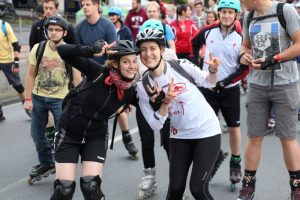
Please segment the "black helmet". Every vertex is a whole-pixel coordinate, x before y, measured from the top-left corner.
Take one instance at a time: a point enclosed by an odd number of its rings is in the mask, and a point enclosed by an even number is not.
[[[60,26],[64,29],[67,30],[68,28],[68,22],[63,18],[60,16],[56,15],[54,16],[50,16],[49,19],[48,17],[44,26],[45,26],[47,29],[49,25],[56,25]]]
[[[146,28],[138,33],[136,41],[137,46],[139,47],[142,42],[149,41],[153,41],[159,44],[160,45],[165,46],[166,44],[166,40],[164,35],[162,31],[156,28]]]
[[[118,59],[123,56],[133,54],[137,54],[139,53],[139,49],[136,46],[134,42],[127,40],[120,40],[116,42],[109,50],[114,51],[118,51],[118,52],[114,54],[108,55],[108,59],[112,60],[117,59]]]
[[[7,12],[7,8],[8,4],[7,0],[0,0],[0,18],[4,18]]]

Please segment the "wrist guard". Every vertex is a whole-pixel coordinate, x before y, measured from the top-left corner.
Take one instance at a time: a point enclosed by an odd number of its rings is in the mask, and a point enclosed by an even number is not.
[[[19,58],[15,57],[14,59],[14,63],[13,64],[15,68],[19,68]]]
[[[106,43],[105,41],[101,40],[96,40],[98,41],[94,42],[94,44],[89,46],[89,48],[93,54],[97,53],[101,53],[103,47]]]
[[[260,63],[261,65],[261,70],[266,70],[268,67],[278,63],[278,60],[274,59],[274,55],[268,57],[264,60],[266,61]]]
[[[163,102],[164,96],[165,98],[165,94],[162,90],[159,95],[156,97],[155,102],[153,102],[150,100],[149,99],[149,103],[154,111],[157,111],[160,107]]]

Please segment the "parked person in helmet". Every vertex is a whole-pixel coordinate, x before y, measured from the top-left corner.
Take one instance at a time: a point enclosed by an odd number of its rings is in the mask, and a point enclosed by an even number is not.
[[[198,200],[212,200],[213,198],[210,194],[208,188],[210,173],[217,156],[220,149],[221,139],[219,122],[213,110],[209,105],[197,87],[198,86],[214,87],[217,80],[217,76],[218,66],[220,62],[218,58],[212,58],[207,62],[210,66],[210,72],[204,72],[186,59],[180,59],[176,61],[185,72],[189,74],[190,78],[196,83],[194,84],[184,77],[171,67],[169,63],[162,60],[162,55],[165,48],[165,38],[163,34],[160,30],[151,28],[146,28],[137,35],[137,46],[141,49],[140,57],[143,64],[148,68],[149,73],[144,76],[148,79],[147,91],[142,82],[137,82],[137,95],[139,99],[138,103],[142,113],[153,130],[160,130],[168,117],[171,121],[170,136],[169,144],[170,148],[169,152],[170,156],[169,183],[169,188],[167,200],[182,200],[186,185],[186,181],[191,164],[193,164],[190,181],[190,187],[193,197]],[[150,107],[149,101],[156,104]]]
[[[47,29],[44,26],[45,23],[47,19],[51,16],[58,15],[59,0],[43,0],[42,4],[43,6],[44,14],[44,18],[40,20],[39,20],[32,25],[29,38],[29,43],[30,49],[32,49],[34,45],[40,42],[45,40],[49,40]],[[71,44],[75,44],[76,42],[76,37],[75,30],[72,24],[68,23],[67,35],[64,40],[66,43]]]
[[[120,8],[114,7],[110,7],[108,11],[109,18],[112,22],[114,24],[117,35],[117,40],[128,40],[133,41],[133,37],[131,32],[129,28],[123,23],[122,18],[122,12]]]
[[[122,12],[120,8],[114,7],[110,7],[108,12],[109,18],[112,22],[114,24],[117,36],[117,40],[127,40],[132,41],[133,39],[132,34],[130,30],[123,22],[121,18],[122,16]],[[122,137],[125,147],[128,151],[130,157],[136,160],[137,159],[137,155],[138,150],[135,146],[132,140],[132,138],[129,131],[128,118],[128,113],[124,112],[119,115],[118,120],[119,125],[122,132]],[[119,112],[123,109],[121,108],[117,111]]]
[[[151,194],[146,191],[153,191],[152,188],[156,188],[156,178],[155,176],[156,172],[155,151],[154,153],[155,137],[154,132],[149,125],[142,114],[141,109],[137,105],[136,111],[136,115],[137,123],[141,140],[142,154],[144,171],[144,175],[139,186],[140,190],[139,196],[148,196],[146,195]],[[169,138],[170,124],[168,119],[164,126],[160,131],[161,137],[161,141],[160,143],[166,151],[168,159],[169,157]],[[160,31],[162,34],[164,30],[161,21],[153,19],[149,19],[144,23],[140,29],[141,32],[145,29],[153,28]],[[163,55],[163,60],[176,60],[178,59],[175,53],[172,49],[165,48]],[[141,61],[141,59],[138,59],[139,74],[140,72],[141,76],[148,68]]]
[[[79,156],[81,156],[82,172],[82,176],[80,179],[80,186],[85,200],[99,199],[103,200],[104,196],[100,188],[103,168],[106,157],[108,138],[108,118],[116,112],[118,108],[129,103],[135,104],[135,90],[132,86],[132,82],[135,77],[137,69],[137,59],[136,54],[139,52],[134,43],[126,40],[121,40],[109,45],[105,45],[102,49],[100,45],[87,46],[77,45],[62,45],[58,47],[58,52],[64,61],[74,66],[86,76],[86,79],[80,87],[74,90],[76,94],[70,99],[72,92],[65,98],[70,100],[65,103],[59,125],[59,129],[55,138],[55,155],[56,177],[54,184],[54,192],[50,200],[58,200],[62,199],[67,200],[72,199],[75,187],[76,170]],[[103,56],[104,52],[113,53],[108,55],[108,60],[104,66],[89,58],[92,56]]]
[[[57,16],[51,16],[46,20],[45,28],[47,31],[50,39],[46,44],[46,45],[38,67],[36,53],[41,43],[36,44],[32,49],[29,56],[29,66],[27,72],[25,87],[25,99],[24,108],[31,112],[31,135],[35,145],[39,160],[39,164],[33,167],[29,177],[34,178],[54,169],[54,162],[51,151],[52,149],[45,134],[45,130],[48,120],[48,112],[51,112],[54,117],[54,124],[56,128],[62,112],[62,102],[69,90],[70,73],[72,73],[73,79],[78,83],[81,79],[81,75],[78,70],[72,69],[72,67],[66,65],[57,52],[57,46],[64,43],[64,38],[67,34],[68,22],[61,17]]]
[[[238,62],[238,55],[242,42],[242,37],[240,31],[236,29],[235,22],[237,21],[240,10],[240,4],[239,0],[221,0],[218,5],[218,10],[219,22],[201,29],[197,35],[192,41],[193,48],[195,56],[198,57],[199,51],[204,44],[206,44],[206,52],[204,57],[204,61],[212,54],[218,57],[222,60],[218,76],[218,81],[215,88],[211,89],[205,88],[201,88],[202,93],[217,115],[220,110],[228,127],[230,142],[231,153],[230,166],[230,179],[233,183],[237,183],[241,181],[241,140],[240,117],[240,90],[239,85],[241,78],[245,77],[248,71],[248,65],[240,65]],[[226,157],[227,153],[220,151],[220,153],[212,174],[213,177],[217,170]],[[203,67],[203,71],[209,71],[209,66],[204,63]]]
[[[6,0],[0,0],[0,57],[0,71],[2,71],[6,77],[10,85],[15,89],[19,96],[23,104],[24,102],[24,88],[20,78],[19,71],[19,63],[21,46],[20,45],[10,24],[4,20],[7,14],[7,7],[8,5]],[[0,122],[6,119],[2,111],[1,101],[0,104]]]

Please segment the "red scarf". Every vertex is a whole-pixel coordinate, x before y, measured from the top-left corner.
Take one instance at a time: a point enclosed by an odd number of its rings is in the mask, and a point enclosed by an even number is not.
[[[110,74],[109,75],[105,80],[105,84],[110,85],[114,84],[117,88],[117,93],[119,102],[120,100],[121,102],[124,96],[124,90],[129,89],[131,87],[132,83],[132,81],[128,82],[122,80],[119,74],[116,70],[110,70]]]

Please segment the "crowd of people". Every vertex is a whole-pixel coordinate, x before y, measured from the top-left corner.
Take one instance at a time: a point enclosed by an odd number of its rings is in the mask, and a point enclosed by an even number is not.
[[[300,2],[295,1],[251,0],[196,0],[191,3],[177,5],[167,4],[159,0],[148,0],[146,7],[142,7],[140,0],[132,0],[132,8],[125,17],[120,8],[110,6],[107,19],[101,12],[100,0],[79,0],[86,18],[75,27],[58,14],[59,0],[43,0],[39,8],[39,18],[32,26],[29,41],[30,51],[25,86],[21,83],[19,72],[20,46],[11,26],[5,20],[7,0],[0,0],[0,69],[19,95],[26,113],[31,117],[31,134],[36,150],[39,162],[30,173],[30,184],[34,183],[46,175],[56,172],[53,195],[49,199],[54,200],[71,200],[75,191],[76,168],[80,156],[82,169],[79,185],[85,200],[105,199],[105,191],[101,191],[102,175],[108,144],[108,120],[114,116],[120,127],[125,148],[131,157],[137,160],[138,149],[132,140],[129,129],[127,110],[132,106],[136,107],[136,119],[140,134],[144,175],[139,186],[138,200],[150,197],[156,189],[156,169],[154,149],[154,131],[159,131],[162,145],[166,152],[169,165],[169,183],[166,200],[178,200],[187,199],[188,195],[186,184],[190,167],[192,165],[189,187],[193,199],[202,200],[221,199],[211,195],[209,191],[209,183],[229,153],[221,149],[222,133],[218,117],[220,110],[228,127],[230,152],[230,179],[233,190],[236,184],[243,182],[237,200],[252,200],[255,195],[256,174],[261,157],[262,143],[270,124],[270,120],[274,120],[275,135],[281,142],[285,164],[290,177],[291,200],[300,200],[300,152],[296,131],[300,98],[299,93],[299,71],[297,62],[300,54]],[[244,154],[241,150],[242,132],[240,126],[240,84],[247,92],[247,143]],[[0,121],[5,121],[5,117],[0,106]],[[53,131],[50,140],[47,133],[50,127]]]

